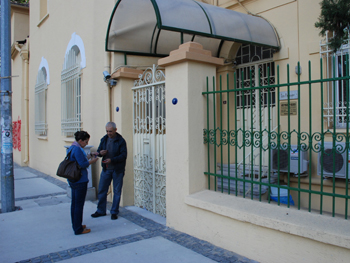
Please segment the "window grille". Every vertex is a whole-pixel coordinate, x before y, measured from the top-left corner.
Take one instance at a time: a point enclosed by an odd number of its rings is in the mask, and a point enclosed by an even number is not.
[[[45,68],[42,68],[38,73],[37,79],[35,87],[35,133],[38,135],[42,136],[46,136],[48,127],[47,124],[47,115],[46,117],[47,111],[47,76]]]
[[[246,44],[241,46],[236,55],[235,61],[236,67],[236,80],[235,87],[239,90],[235,92],[237,130],[248,130],[256,132],[270,128],[274,130],[277,128],[276,123],[276,94],[275,87],[271,87],[275,82],[275,66],[273,60],[273,49]],[[263,153],[259,153],[257,149],[240,149],[238,155],[240,159],[238,165],[240,169],[263,164],[260,176],[265,176],[268,163],[268,156],[267,152]],[[268,137],[266,133],[262,133],[262,140],[258,142],[266,148],[268,141]],[[244,144],[245,139],[243,133],[239,133],[237,137],[238,143]]]
[[[61,75],[62,105],[61,120],[61,126],[62,134],[66,136],[73,136],[75,132],[81,130],[82,126],[81,115],[81,85],[80,56],[80,51],[75,45],[69,52],[66,56],[63,68]]]
[[[273,49],[246,44],[241,46],[237,53],[235,61],[237,66],[236,73],[236,83],[238,88],[245,88],[270,85],[275,83],[275,68],[273,60],[272,62],[273,54]],[[245,91],[243,96],[243,92],[237,92],[236,102],[237,108],[250,108],[251,106],[256,107],[256,103],[260,102],[263,107],[267,107],[269,103],[273,108],[276,103],[275,88],[269,88],[261,90],[260,101],[255,100],[257,96],[256,92],[253,93],[249,90]],[[259,74],[260,71],[260,78],[255,77]]]
[[[349,91],[346,87],[346,80],[338,80],[336,81],[330,81],[326,83],[325,88],[325,96],[323,105],[324,117],[324,121],[327,128],[333,128],[334,124],[336,128],[345,128],[348,117],[346,113],[347,101],[347,96],[349,95]],[[320,55],[323,60],[324,64],[324,74],[323,78],[327,78],[344,77],[346,74],[346,57],[349,53],[350,45],[350,39],[347,40],[347,43],[343,44],[339,50],[335,53],[330,49],[329,44],[329,38],[333,35],[328,31],[325,38],[320,43]],[[335,123],[334,120],[334,114],[335,116]]]

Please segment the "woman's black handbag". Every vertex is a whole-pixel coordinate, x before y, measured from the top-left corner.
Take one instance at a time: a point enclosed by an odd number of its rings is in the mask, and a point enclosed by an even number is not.
[[[74,182],[78,181],[81,177],[81,168],[76,161],[71,161],[69,160],[71,152],[71,150],[60,164],[57,170],[57,172],[56,174],[61,177],[65,178],[73,182]]]

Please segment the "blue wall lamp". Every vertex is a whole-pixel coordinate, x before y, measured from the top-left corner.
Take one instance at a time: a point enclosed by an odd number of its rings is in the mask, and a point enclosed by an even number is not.
[[[175,105],[178,103],[178,99],[177,98],[173,98],[172,100],[172,104]]]

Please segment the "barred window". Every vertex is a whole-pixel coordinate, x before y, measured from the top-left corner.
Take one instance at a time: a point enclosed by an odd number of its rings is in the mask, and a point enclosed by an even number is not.
[[[236,128],[234,129],[244,131],[237,136],[237,140],[238,145],[242,145],[245,140],[243,134],[247,131],[261,132],[259,130],[267,130],[269,126],[273,132],[277,127],[276,94],[275,87],[271,87],[275,82],[275,64],[273,60],[274,49],[247,44],[242,44],[235,57],[236,71],[236,87],[239,91],[235,92],[236,98]],[[269,156],[268,151],[260,152],[258,147],[253,149],[246,147],[242,147],[237,153],[239,163],[236,165],[239,167],[244,164],[252,166],[261,165],[263,175],[268,173]],[[261,133],[261,137],[262,148],[267,149],[270,143],[268,133]],[[255,143],[256,139],[253,139],[253,144]]]
[[[265,86],[270,85],[275,83],[275,66],[272,60],[273,56],[273,49],[246,44],[241,46],[237,53],[235,61],[237,66],[236,71],[237,81],[236,79],[237,88],[249,88],[251,84],[252,87]],[[275,88],[271,88],[269,89],[263,89],[260,96],[260,100],[257,99],[259,95],[257,91],[252,92],[249,90],[244,92],[237,92],[236,102],[237,104],[237,108],[256,107],[267,107],[269,103],[271,107],[274,107],[276,103]],[[258,76],[258,72],[260,72],[260,76]]]
[[[66,136],[73,136],[75,132],[81,130],[82,126],[81,113],[81,65],[80,67],[81,60],[80,51],[77,46],[73,46],[67,54],[66,54],[62,72],[61,73],[61,88],[62,94],[61,101],[62,105],[61,120],[61,126],[62,134]]]
[[[44,67],[39,70],[36,82],[35,89],[35,133],[40,136],[46,136],[48,127],[47,126],[47,73],[45,68]]]
[[[324,101],[323,105],[324,121],[326,128],[332,128],[335,126],[337,128],[346,128],[348,117],[346,113],[348,97],[349,95],[349,84],[344,80],[338,80],[336,81],[329,81],[324,84]],[[324,67],[323,78],[334,78],[346,76],[349,76],[349,72],[346,72],[347,66],[346,66],[349,54],[350,46],[350,39],[348,39],[347,43],[343,44],[339,50],[335,53],[329,48],[329,39],[333,34],[327,31],[325,39],[322,40],[320,44],[320,53]],[[348,71],[350,68],[348,64]],[[335,121],[333,120],[335,115]]]

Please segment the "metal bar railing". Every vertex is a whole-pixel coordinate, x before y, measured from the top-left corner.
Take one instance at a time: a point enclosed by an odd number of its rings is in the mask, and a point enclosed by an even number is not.
[[[238,159],[238,134],[239,133],[235,132],[235,139],[234,143],[235,147],[235,162],[237,165]],[[238,186],[238,170],[236,166],[235,173],[235,195],[238,196],[238,190],[237,192]],[[237,75],[235,71],[234,74],[234,88],[237,89]],[[238,128],[237,121],[237,110],[235,110],[235,128],[237,132],[237,126]],[[235,94],[237,98],[237,92],[234,92],[234,96]],[[236,99],[236,105],[235,105],[237,108],[237,101]],[[229,93],[229,88],[228,91]],[[229,161],[228,163],[230,163]],[[228,170],[230,170],[229,168]]]
[[[309,123],[309,130],[311,134],[312,132],[312,117],[311,119],[312,113],[312,101],[311,103],[312,95],[312,86],[313,85],[309,84],[309,114],[310,118]],[[312,197],[310,192],[308,197],[309,199],[309,205],[308,203],[309,208],[309,212],[311,212],[311,199]],[[312,185],[311,176],[309,176],[309,191],[313,190],[312,189]],[[309,75],[309,82],[311,79],[311,63],[309,60]],[[309,162],[309,167],[310,175],[312,172],[312,162]],[[312,160],[312,153],[313,152],[309,151],[309,160]],[[312,145],[312,140],[309,136],[309,145]],[[298,192],[299,196],[298,195],[298,200],[300,200],[300,192]],[[297,204],[299,204],[298,209],[300,209],[300,202]],[[299,187],[300,189],[300,185],[299,183]],[[323,124],[323,121],[322,122]],[[299,182],[300,184],[300,181]]]
[[[349,81],[350,80],[349,73],[350,68],[349,67],[349,63],[346,63],[346,65],[345,76],[349,78],[345,81],[346,91],[346,119],[345,117],[346,123],[346,144],[348,148],[346,149],[348,153],[347,155],[346,153],[346,161],[347,165],[349,162],[349,135],[349,118],[350,114],[349,109],[350,98],[349,89],[350,88]],[[348,195],[349,180],[348,176],[346,176],[345,181],[345,193],[347,197]],[[347,219],[348,213],[348,199],[345,199],[345,219]],[[349,174],[349,165],[348,165],[346,167],[346,175],[347,175]],[[346,62],[349,62],[349,54],[347,54],[346,57]],[[349,40],[348,43],[349,45]]]
[[[276,69],[276,79],[271,83],[271,71],[269,67],[255,71],[253,76],[251,68],[233,72],[233,85],[229,83],[230,73],[226,77],[226,89],[222,87],[221,75],[217,83],[214,77],[211,86],[208,77],[206,91],[201,94],[206,95],[207,116],[207,125],[203,132],[204,142],[207,146],[207,170],[203,173],[208,176],[208,189],[267,202],[289,207],[294,206],[294,198],[296,202],[295,209],[311,212],[316,211],[321,214],[327,213],[334,217],[340,215],[347,220],[349,211],[349,179],[350,137],[349,139],[350,91],[349,56],[347,55],[344,63],[346,67],[341,75],[336,72],[333,58],[333,77],[323,78],[323,62],[320,58],[320,79],[312,79],[311,61],[308,65],[307,76],[301,79],[299,62],[297,81],[292,83],[288,64],[285,76],[286,82],[281,84],[279,65]],[[331,96],[332,118],[325,114],[328,106],[323,102]],[[286,99],[279,96],[283,93],[287,93]],[[247,81],[243,81],[244,73]],[[341,110],[337,105],[343,105]]]
[[[226,106],[227,112],[227,130],[230,131],[230,94],[231,93],[227,92],[227,108]],[[228,162],[226,163],[230,163],[230,146],[228,149],[227,158]],[[230,182],[231,184],[230,178],[228,181],[228,194],[230,194],[230,189],[231,185]],[[230,86],[229,79],[229,75],[227,75],[227,91],[229,88],[229,84]],[[228,131],[227,135],[227,139],[228,143],[229,143],[231,139],[230,137],[230,133]],[[230,177],[230,169],[228,169],[228,177]]]

